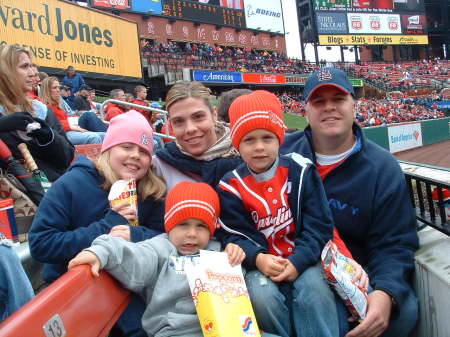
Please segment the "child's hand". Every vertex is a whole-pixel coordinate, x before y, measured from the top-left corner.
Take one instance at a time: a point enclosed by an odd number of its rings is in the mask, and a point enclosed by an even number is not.
[[[131,234],[130,227],[127,225],[117,225],[117,226],[112,227],[109,233],[110,236],[116,237],[120,237],[127,241],[131,241]]]
[[[116,205],[111,208],[112,210],[118,213],[128,220],[130,223],[130,221],[134,221],[136,218],[136,210],[132,208],[130,208],[130,206],[129,202],[125,201]]]
[[[299,275],[298,271],[297,270],[290,260],[286,259],[286,261],[285,268],[283,272],[276,276],[270,277],[270,279],[274,282],[278,282],[287,281],[291,282],[295,280]]]
[[[366,290],[368,290],[369,283],[369,279],[367,274],[360,264],[358,264],[355,260],[351,259],[349,259],[349,264],[355,269],[355,273],[352,279],[353,283],[354,282],[362,288]]]
[[[257,267],[262,273],[268,277],[274,277],[282,273],[285,269],[287,260],[283,258],[270,254],[261,253],[257,255],[256,262]]]
[[[83,250],[85,251],[82,251],[70,261],[69,260],[68,269],[72,269],[76,266],[84,264],[90,264],[91,266],[91,271],[93,275],[97,277],[99,276],[100,262],[99,258],[93,253],[89,251]]]
[[[226,246],[224,251],[228,254],[229,259],[229,263],[233,266],[241,264],[243,260],[244,260],[246,255],[242,248],[235,244],[231,243],[230,243]]]

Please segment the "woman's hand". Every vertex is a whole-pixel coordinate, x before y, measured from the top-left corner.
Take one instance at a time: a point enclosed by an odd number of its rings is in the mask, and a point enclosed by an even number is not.
[[[91,271],[93,275],[97,277],[99,276],[100,262],[99,258],[93,253],[89,251],[85,250],[83,250],[78,254],[71,260],[70,260],[68,265],[68,269],[71,269],[79,265],[87,264],[91,265]]]
[[[83,132],[88,132],[88,130],[84,129],[77,125],[72,125],[71,127],[71,131],[75,131],[85,133]]]
[[[241,264],[243,260],[244,260],[246,255],[242,248],[235,244],[231,243],[230,243],[226,246],[224,251],[228,254],[229,259],[229,263],[233,266]]]
[[[131,235],[130,226],[128,225],[118,225],[116,226],[115,226],[110,230],[109,235],[115,237],[120,237],[127,241],[131,241]]]

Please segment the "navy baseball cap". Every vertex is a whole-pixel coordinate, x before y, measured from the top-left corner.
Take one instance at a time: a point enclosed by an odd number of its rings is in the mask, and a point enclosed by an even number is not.
[[[326,67],[316,71],[308,77],[307,81],[306,81],[304,90],[305,102],[307,102],[311,95],[318,89],[325,86],[332,86],[348,94],[350,94],[354,97],[355,96],[353,87],[344,71],[334,68],[330,67]]]

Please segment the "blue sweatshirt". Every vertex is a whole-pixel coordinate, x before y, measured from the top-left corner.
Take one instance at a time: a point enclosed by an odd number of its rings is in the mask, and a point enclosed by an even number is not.
[[[418,239],[416,227],[416,218],[411,203],[404,175],[396,159],[390,153],[369,140],[366,139],[360,127],[354,124],[353,131],[358,140],[358,145],[350,156],[332,171],[327,176],[323,182],[329,205],[333,215],[335,225],[354,258],[359,263],[367,270],[372,288],[376,290],[382,290],[394,297],[400,306],[410,287],[410,278],[414,269],[414,254],[418,247]],[[302,131],[286,135],[285,141],[281,149],[282,154],[296,152],[310,159],[316,164],[316,158],[312,140],[312,131],[309,127]]]
[[[32,258],[47,264],[44,267],[44,280],[50,283],[67,271],[67,263],[82,250],[90,246],[95,238],[103,234],[107,234],[113,226],[128,224],[127,220],[119,214],[110,209],[108,198],[109,191],[100,187],[103,180],[91,160],[81,155],[64,175],[59,178],[45,195],[38,210],[29,233],[29,241]],[[140,226],[131,226],[131,241],[136,242],[148,239],[163,232],[164,202],[155,201],[150,198],[143,200],[138,198],[138,213]]]

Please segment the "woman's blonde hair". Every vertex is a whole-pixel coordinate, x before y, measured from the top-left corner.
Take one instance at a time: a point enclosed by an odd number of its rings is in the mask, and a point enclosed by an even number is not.
[[[193,98],[198,98],[203,100],[205,104],[209,108],[211,112],[213,111],[210,99],[211,99],[211,90],[198,81],[179,81],[172,86],[168,93],[166,97],[166,108],[170,115],[170,107],[175,103],[181,100],[192,97]]]
[[[24,111],[32,112],[32,104],[31,99],[26,96],[21,83],[18,79],[16,71],[20,56],[23,53],[27,55],[31,60],[31,54],[29,50],[18,45],[10,45],[4,44],[0,46],[0,103],[4,108],[6,114],[11,114],[20,111]]]
[[[162,200],[166,193],[166,185],[164,181],[158,176],[154,173],[152,165],[146,175],[137,182],[137,187],[139,196],[144,199],[151,197],[155,200]],[[100,174],[105,180],[101,187],[106,190],[110,189],[113,183],[120,179],[110,166],[110,149],[108,149],[99,156],[95,163],[96,167]]]
[[[60,101],[56,101],[52,98],[51,93],[51,88],[54,82],[59,82],[58,78],[53,76],[44,79],[42,82],[40,89],[39,97],[47,104],[52,105],[56,105],[62,108],[61,106],[61,102]]]

